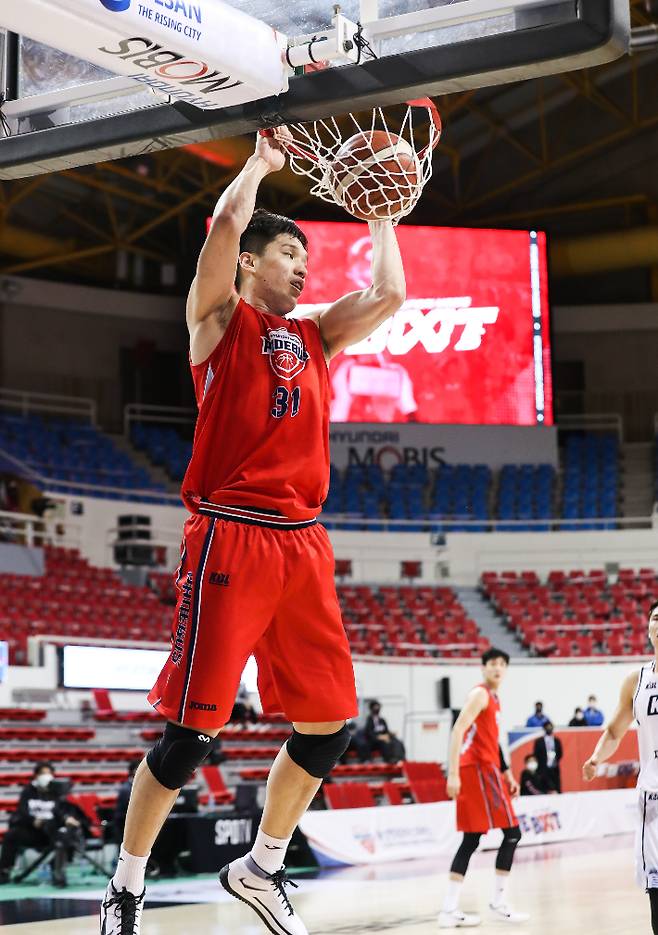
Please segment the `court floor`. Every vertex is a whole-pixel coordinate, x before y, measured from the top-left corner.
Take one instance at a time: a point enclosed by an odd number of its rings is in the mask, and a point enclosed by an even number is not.
[[[529,922],[513,928],[528,935],[576,935],[592,931],[600,935],[638,935],[650,932],[647,897],[633,883],[632,838],[623,836],[592,841],[520,849],[510,888],[514,907],[532,914]],[[356,935],[380,931],[392,935],[427,935],[438,932],[436,918],[448,868],[420,860],[369,868],[352,868],[324,873],[316,879],[299,878],[299,888],[291,893],[311,935]],[[146,910],[141,935],[230,935],[263,935],[266,931],[248,908],[228,897],[213,880],[152,885],[148,892],[159,907]],[[53,916],[66,907],[76,905],[76,913],[81,913],[80,901],[86,901],[88,916],[2,926],[3,935],[98,935],[98,923],[95,916],[98,895],[87,891],[79,894],[66,892],[63,904],[53,898]],[[486,905],[491,887],[494,854],[476,854],[464,888],[463,909],[482,912],[483,922],[477,931],[490,934],[512,926],[488,918]]]

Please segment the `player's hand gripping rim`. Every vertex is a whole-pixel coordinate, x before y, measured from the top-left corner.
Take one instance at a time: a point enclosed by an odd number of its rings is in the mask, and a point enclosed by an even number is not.
[[[259,131],[256,142],[255,154],[267,164],[270,172],[280,171],[284,166],[286,162],[285,140],[292,139],[290,132],[286,126],[280,126],[273,130]]]

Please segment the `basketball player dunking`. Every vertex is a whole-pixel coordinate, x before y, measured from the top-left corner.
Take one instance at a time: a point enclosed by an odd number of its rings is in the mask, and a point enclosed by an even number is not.
[[[453,727],[450,743],[447,789],[450,798],[456,799],[457,829],[463,833],[463,840],[453,859],[446,893],[438,921],[440,928],[474,927],[482,922],[478,914],[464,913],[458,908],[459,896],[471,857],[477,848],[482,835],[493,828],[503,829],[503,839],[497,855],[495,882],[490,908],[494,917],[505,922],[519,923],[528,920],[528,914],[514,912],[507,903],[506,887],[516,848],[522,836],[510,798],[519,794],[519,785],[506,765],[499,741],[500,704],[497,692],[508,668],[509,656],[501,650],[491,648],[482,655],[483,682],[472,690]]]
[[[652,932],[658,935],[658,673],[658,600],[650,606],[648,617],[649,639],[654,650],[654,659],[626,677],[622,685],[618,707],[602,734],[591,756],[583,765],[583,778],[587,781],[594,780],[599,765],[609,759],[617,749],[621,740],[633,721],[637,721],[640,768],[637,782],[638,796],[637,824],[635,854],[637,883],[648,893],[650,901]]]
[[[199,410],[192,456],[181,491],[191,515],[184,528],[171,653],[148,699],[167,721],[163,735],[139,767],[134,782],[117,870],[101,907],[101,935],[138,935],[144,898],[144,871],[151,847],[182,786],[205,759],[214,738],[228,720],[247,658],[254,652],[258,662],[260,695],[265,712],[285,712],[294,728],[271,768],[263,817],[251,853],[223,868],[219,878],[227,891],[253,908],[267,927],[278,935],[303,935],[308,931],[288,900],[283,863],[292,832],[320,786],[350,743],[345,721],[358,713],[353,670],[334,585],[332,552],[326,531],[317,521],[329,485],[329,359],[349,345],[364,339],[401,306],[405,297],[404,273],[394,229],[390,221],[371,222],[372,286],[340,298],[316,319],[292,320],[307,274],[307,239],[291,219],[253,209],[262,178],[284,167],[285,155],[274,138],[259,136],[252,156],[218,202],[187,302],[191,368]]]

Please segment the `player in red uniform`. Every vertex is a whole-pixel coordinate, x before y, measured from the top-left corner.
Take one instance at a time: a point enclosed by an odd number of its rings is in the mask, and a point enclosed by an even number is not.
[[[220,882],[233,895],[250,905],[276,935],[306,935],[306,928],[288,900],[283,862],[292,832],[321,784],[350,743],[345,721],[358,713],[353,670],[334,585],[332,550],[325,529],[316,522],[329,486],[329,358],[366,337],[399,308],[406,297],[403,268],[392,223],[379,221],[369,223],[373,247],[371,286],[340,298],[321,315],[303,321],[290,318],[304,286],[308,263],[306,236],[288,218],[254,210],[258,186],[265,176],[284,167],[285,155],[274,138],[259,136],[252,156],[218,202],[187,302],[191,367],[199,410],[192,457],[182,487],[183,500],[192,515],[185,525],[179,570],[171,653],[148,699],[167,721],[164,734],[139,767],[134,782],[117,872],[109,885],[101,910],[101,935],[138,935],[144,896],[144,868],[153,843],[181,788],[208,754],[213,739],[229,718],[245,663],[253,652],[259,664],[259,689],[264,710],[284,712],[293,723],[293,734],[278,754],[270,772],[262,821],[251,853],[221,870]]]
[[[518,795],[519,785],[505,762],[499,742],[500,703],[497,693],[510,661],[508,654],[492,647],[482,655],[483,682],[472,690],[453,727],[450,744],[447,790],[450,797],[456,799],[457,829],[465,834],[452,863],[448,885],[439,919],[439,928],[471,927],[481,924],[479,915],[462,913],[458,908],[459,895],[471,856],[476,850],[482,835],[492,828],[503,828],[503,840],[497,854],[495,884],[490,907],[495,917],[507,922],[524,922],[529,916],[511,910],[506,901],[506,886],[516,847],[522,837],[510,797]]]

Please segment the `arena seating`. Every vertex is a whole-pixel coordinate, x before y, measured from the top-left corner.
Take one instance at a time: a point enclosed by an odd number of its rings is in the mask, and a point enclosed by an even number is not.
[[[339,585],[337,589],[344,622],[353,652],[359,654],[430,658],[452,656],[476,656],[486,647],[475,623],[468,619],[452,588],[390,586],[377,588],[364,585],[355,586]],[[175,598],[172,576],[151,572],[149,579],[151,586],[163,601],[174,602]]]
[[[38,710],[39,723],[14,726],[14,721],[0,719],[0,840],[9,818],[16,806],[21,789],[30,779],[34,761],[44,759],[53,762],[58,777],[71,779],[75,797],[82,796],[92,809],[113,809],[118,785],[126,779],[128,762],[142,757],[162,731],[155,727],[144,727],[135,734],[135,722],[117,721],[103,722],[94,726],[72,726],[57,723],[58,712]],[[378,758],[371,762],[358,763],[354,753],[350,762],[339,764],[332,773],[331,782],[324,785],[317,799],[321,805],[323,795],[328,806],[335,808],[372,806],[378,804],[437,801],[445,800],[445,776],[437,764],[407,762],[389,765]],[[200,788],[199,800],[204,807],[230,807],[236,798],[232,786],[240,782],[264,783],[281,743],[290,735],[290,726],[279,716],[269,715],[246,727],[236,723],[228,724],[222,734],[223,766],[205,765],[198,771],[194,780]]]
[[[647,611],[658,589],[658,576],[654,568],[643,568],[638,571],[621,568],[616,575],[609,577],[604,570],[551,571],[543,584],[534,572],[488,572],[482,575],[482,591],[518,641],[535,655],[559,657],[605,655],[641,655],[650,650],[647,634]]]
[[[171,627],[171,606],[175,599],[171,573],[150,573],[148,587],[125,585],[115,570],[94,568],[73,549],[45,547],[45,575],[32,577],[0,574],[0,584],[9,594],[20,587],[21,603],[8,604],[0,612],[0,631],[7,634],[11,665],[27,664],[27,635],[68,636],[167,642]],[[381,586],[338,586],[344,624],[354,653],[417,658],[476,657],[489,644],[482,638],[474,621],[468,618],[454,591],[447,587]],[[108,693],[97,693],[95,718],[99,721],[131,720],[130,712],[113,712]],[[138,720],[146,720],[148,715],[141,713]]]
[[[92,695],[94,700],[95,710],[93,715],[95,720],[99,722],[130,723],[149,721],[162,721],[162,717],[155,711],[116,711],[112,704],[109,692],[105,689],[93,689]]]
[[[555,478],[555,471],[551,465],[545,464],[536,466],[530,465],[505,465],[499,474],[498,508],[497,515],[500,520],[526,520],[551,519],[555,514],[553,502]],[[525,529],[533,529],[537,531],[546,531],[551,526],[547,523],[533,526],[504,524],[500,527],[503,531],[519,531]]]
[[[92,568],[74,551],[49,548],[45,551],[47,583],[40,578],[23,578],[14,582],[14,576],[0,574],[0,584],[10,588],[20,584],[24,595],[22,606],[0,612],[0,624],[9,634],[11,664],[26,663],[27,635],[84,636],[159,641],[167,640],[171,622],[171,608],[162,604],[154,590],[125,586],[114,571]],[[451,588],[415,587],[410,586],[372,588],[365,586],[339,586],[338,590],[345,626],[354,652],[361,654],[428,658],[478,655],[485,646],[475,623],[469,620]],[[150,581],[160,596],[174,600],[172,575],[150,575]],[[131,719],[128,713],[115,712],[100,697],[96,699],[96,719],[101,720]],[[130,611],[131,623],[126,627],[125,616]]]
[[[155,425],[133,423],[131,427],[131,440],[134,445],[145,453],[154,464],[164,468],[173,481],[181,482],[191,455],[192,446],[191,441],[184,440],[174,428]]]
[[[364,585],[337,587],[345,626],[353,652],[359,654],[424,658],[477,657],[488,645],[488,641],[482,637],[474,621],[468,618],[454,591],[446,587],[382,586],[377,588]]]
[[[382,804],[400,805],[407,801],[422,803],[448,800],[445,774],[438,763],[406,761],[402,764],[402,780],[389,780],[382,783],[350,782],[324,783],[323,792],[327,806],[334,809],[366,807],[376,805],[378,797]],[[338,767],[332,774],[332,778],[343,774]]]
[[[92,567],[76,550],[53,547],[45,547],[45,576],[26,576],[0,574],[0,585],[7,594],[20,593],[20,601],[7,602],[0,612],[0,632],[7,634],[11,664],[25,664],[27,660],[27,637],[42,634],[68,636],[88,636],[96,638],[166,641],[171,625],[171,609],[161,604],[153,590],[124,584],[115,570]]]
[[[96,491],[78,486],[84,484],[143,491],[164,492],[165,487],[153,482],[147,470],[136,465],[129,454],[119,449],[113,441],[89,423],[76,420],[46,419],[34,414],[26,416],[0,411],[0,448],[26,464],[36,472],[50,481],[49,488],[54,492],[77,495],[100,496],[111,499],[128,499],[139,501],[142,496]]]
[[[564,453],[562,516],[566,519],[586,518],[592,521],[585,524],[562,523],[561,528],[586,528],[597,529],[616,528],[614,523],[599,520],[618,516],[619,452],[619,440],[614,433],[593,433],[568,433],[565,440]]]
[[[46,716],[47,711],[38,709],[8,708],[0,708],[0,721],[29,721],[31,722],[43,720]]]
[[[347,782],[338,784],[328,783],[323,784],[323,793],[328,807],[334,809],[369,807],[376,805],[375,797],[371,788],[367,783],[360,783]]]
[[[329,496],[323,510],[327,517],[340,515],[342,529],[380,531],[388,528],[387,519],[407,521],[401,531],[442,531],[445,521],[451,520],[451,531],[486,531],[492,518],[502,521],[500,528],[506,531],[547,530],[557,517],[568,521],[560,524],[563,529],[575,528],[574,519],[589,520],[577,528],[614,528],[611,520],[618,513],[619,461],[619,441],[613,432],[561,432],[563,464],[561,496],[557,496],[558,478],[552,464],[506,465],[497,473],[485,464],[444,464],[433,470],[421,464],[397,464],[387,473],[378,465],[350,465],[342,471],[332,464]],[[190,456],[192,443],[170,427],[137,424],[132,425],[131,439],[154,463],[163,467],[174,481],[181,481]],[[330,528],[335,524],[329,518],[325,524]],[[523,520],[535,522],[531,527]]]

